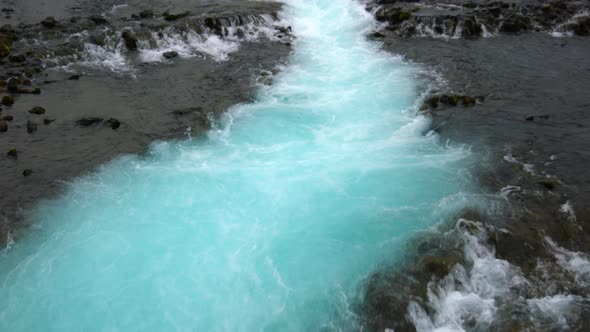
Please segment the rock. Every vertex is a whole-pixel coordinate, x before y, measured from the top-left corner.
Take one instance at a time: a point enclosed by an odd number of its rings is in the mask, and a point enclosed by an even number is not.
[[[48,28],[53,28],[57,26],[57,22],[55,18],[51,16],[46,18],[40,23],[45,27]]]
[[[13,63],[22,63],[26,61],[26,56],[22,54],[18,54],[20,55],[10,55],[9,57],[9,61]]]
[[[33,170],[29,169],[25,169],[23,172],[23,176],[27,177],[31,175],[33,172]]]
[[[14,12],[14,10],[10,8],[2,8],[1,12],[2,11],[4,13],[10,13]]]
[[[28,113],[39,115],[44,114],[46,111],[43,107],[37,106],[28,111],[30,112]]]
[[[470,107],[475,106],[477,102],[476,98],[469,96],[468,96],[465,95],[460,97],[462,104],[466,107]]]
[[[135,35],[132,31],[128,30],[127,30],[122,33],[122,37],[128,50],[133,51],[137,50],[138,46],[138,41]]]
[[[14,157],[12,158],[16,158],[18,157],[18,153],[16,148],[14,147],[12,147],[12,149],[11,147],[7,153],[7,156]]]
[[[12,106],[14,103],[14,97],[8,95],[3,97],[2,98],[2,104],[6,106]]]
[[[100,46],[104,46],[106,43],[106,33],[102,31],[93,31],[88,37],[89,42],[96,45]]]
[[[2,120],[8,121],[12,121],[13,120],[13,116],[11,115],[7,115],[3,117],[2,116]]]
[[[0,33],[11,34],[17,33],[16,32],[16,30],[10,24],[6,24],[1,27],[0,28]]]
[[[27,131],[30,135],[31,134],[38,130],[38,125],[36,123],[29,121],[27,121],[27,126],[26,124],[27,130]]]
[[[530,18],[519,15],[515,15],[505,20],[501,26],[500,31],[505,33],[516,34],[529,30]]]
[[[462,35],[466,37],[470,37],[473,38],[482,36],[483,30],[480,24],[478,24],[475,20],[471,19],[468,19],[464,21],[462,31]]]
[[[429,275],[433,275],[441,279],[448,275],[453,267],[457,264],[461,264],[461,258],[454,256],[448,256],[443,257],[439,256],[433,256],[427,255],[422,257],[421,257],[417,264],[414,268],[419,271],[425,273]]]
[[[110,119],[106,121],[107,125],[111,127],[114,131],[115,130],[119,128],[121,124],[120,121],[114,118],[110,118]]]
[[[171,52],[167,52],[163,53],[163,57],[167,59],[171,59],[177,57],[178,57],[179,54],[175,51],[169,51]]]
[[[81,76],[82,75],[76,74],[72,75],[67,79],[70,80],[79,80]]]
[[[442,95],[440,99],[440,102],[447,105],[453,106],[457,106],[460,98],[460,96],[456,95]]]
[[[0,119],[0,132],[6,132],[8,129],[8,125],[6,121],[2,119],[1,121]]]
[[[369,37],[375,39],[380,39],[385,38],[385,35],[379,32],[375,32],[371,34],[370,33]]]
[[[17,92],[18,90],[19,81],[17,78],[13,77],[12,77],[8,79],[6,83],[7,91],[12,92]]]
[[[104,25],[108,23],[108,20],[101,16],[92,16],[88,18],[91,21],[95,24],[98,25]]]
[[[76,124],[80,126],[86,127],[94,125],[100,123],[104,121],[104,119],[99,117],[86,117],[76,121]]]
[[[538,184],[542,186],[546,189],[551,191],[555,189],[559,184],[559,181],[555,179],[551,178],[545,178],[547,179],[542,179],[538,181]]]
[[[536,119],[541,119],[546,120],[550,118],[550,115],[546,115],[546,114],[544,115],[539,115],[529,116],[525,118],[525,120],[531,122],[535,120]]]
[[[47,118],[46,116],[43,121],[44,125],[48,125],[55,121],[55,119]]]
[[[138,14],[139,17],[143,19],[149,18],[153,18],[155,16],[153,12],[154,11],[148,10],[144,10]]]
[[[166,21],[174,21],[187,16],[190,15],[190,12],[188,11],[176,14],[173,14],[168,11],[167,11],[162,14],[162,15]]]

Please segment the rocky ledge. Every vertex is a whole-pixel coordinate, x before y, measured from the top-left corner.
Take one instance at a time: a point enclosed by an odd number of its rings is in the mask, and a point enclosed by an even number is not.
[[[422,37],[476,38],[501,34],[518,34],[531,31],[540,31],[562,36],[569,35],[590,36],[590,2],[586,1],[462,1],[453,0],[441,2],[437,1],[415,1],[377,0],[369,8],[375,15],[377,20],[387,24],[385,28],[400,36],[407,37],[415,36]]]

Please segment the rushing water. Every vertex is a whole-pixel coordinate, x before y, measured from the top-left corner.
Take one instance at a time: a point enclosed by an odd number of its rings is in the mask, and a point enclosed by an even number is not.
[[[364,279],[377,265],[400,258],[407,238],[440,220],[453,204],[453,195],[462,188],[461,163],[467,155],[464,150],[444,148],[427,132],[428,120],[416,116],[415,106],[421,91],[417,87],[417,69],[379,50],[379,45],[363,37],[374,22],[355,1],[291,1],[287,14],[297,38],[291,62],[268,89],[261,88],[256,103],[235,106],[206,138],[154,144],[146,156],[125,156],[101,168],[93,175],[75,181],[63,197],[42,204],[29,214],[35,225],[30,234],[0,256],[0,331],[138,330],[243,330],[296,331],[355,326],[353,308]]]

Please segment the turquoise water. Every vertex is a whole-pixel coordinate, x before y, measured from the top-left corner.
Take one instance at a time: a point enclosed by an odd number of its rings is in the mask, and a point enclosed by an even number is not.
[[[292,1],[285,15],[290,19],[297,38],[294,53],[284,71],[275,78],[273,87],[260,89],[256,103],[234,106],[205,139],[155,143],[147,156],[125,156],[101,168],[95,174],[76,180],[64,196],[44,203],[30,213],[35,225],[29,234],[0,256],[0,331],[136,331],[198,330],[203,331],[296,331],[355,327],[355,315],[352,309],[362,293],[362,282],[376,266],[400,258],[407,238],[439,221],[449,208],[451,197],[465,185],[461,175],[462,164],[468,155],[464,150],[445,148],[436,142],[436,136],[426,135],[429,121],[416,115],[415,106],[421,90],[417,86],[418,69],[379,50],[379,45],[363,37],[373,23],[360,4],[352,1]]]

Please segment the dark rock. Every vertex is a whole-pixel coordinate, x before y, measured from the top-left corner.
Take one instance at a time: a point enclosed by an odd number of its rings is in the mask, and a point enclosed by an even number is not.
[[[7,115],[3,117],[2,116],[2,120],[8,121],[12,121],[14,119],[12,115]]]
[[[18,157],[18,153],[16,148],[14,147],[12,147],[12,149],[11,147],[7,153],[7,156],[14,157],[12,158],[16,158]]]
[[[0,132],[6,132],[8,129],[8,125],[6,121],[2,119],[1,121],[0,119]]]
[[[163,57],[167,59],[171,59],[177,57],[179,54],[178,53],[174,51],[169,51],[171,52],[167,52],[163,53]]]
[[[144,10],[138,14],[139,17],[143,19],[149,18],[153,18],[155,16],[153,12],[154,11],[148,10]]]
[[[555,179],[551,178],[545,178],[547,179],[542,179],[538,181],[538,184],[548,190],[553,190],[559,185],[559,181]]]
[[[76,121],[76,124],[81,126],[86,127],[94,125],[100,123],[104,121],[104,119],[99,117],[86,117]]]
[[[466,107],[470,107],[475,106],[475,105],[477,102],[476,98],[469,96],[468,96],[465,95],[460,97],[462,104]]]
[[[457,106],[460,98],[460,96],[456,95],[442,95],[440,99],[440,102],[447,105],[453,106]]]
[[[29,109],[29,113],[39,115],[44,114],[46,111],[43,107],[37,106],[35,107],[33,107],[30,111]]]
[[[422,257],[421,257],[414,269],[422,273],[426,273],[428,275],[433,275],[439,278],[443,278],[449,274],[453,266],[461,263],[461,258],[454,256],[443,257],[439,256],[431,256],[427,255]]]
[[[500,31],[505,33],[516,34],[529,30],[530,20],[528,17],[524,17],[521,15],[515,15],[505,20],[501,26]]]
[[[49,28],[53,28],[57,26],[57,22],[55,18],[50,16],[50,17],[45,18],[41,23],[44,27]]]
[[[121,124],[120,121],[114,118],[111,118],[106,121],[106,124],[112,128],[114,130],[118,129],[119,128]]]
[[[106,36],[105,32],[101,31],[94,31],[89,35],[88,39],[90,43],[100,46],[104,46],[106,43]]]
[[[190,12],[188,11],[176,14],[173,14],[168,11],[167,11],[162,14],[162,15],[166,21],[174,21],[185,17],[190,15]]]
[[[12,34],[16,33],[16,30],[10,24],[6,24],[1,27],[0,28],[0,33],[8,34]]]
[[[481,36],[483,32],[481,25],[474,20],[472,19],[468,19],[463,22],[462,35],[466,37],[472,37],[472,38]]]
[[[27,177],[31,175],[32,175],[33,171],[34,170],[29,169],[25,169],[22,174],[23,174],[23,176]]]
[[[55,119],[47,118],[43,118],[45,119],[43,121],[44,125],[48,125],[55,121]]]
[[[108,23],[108,20],[101,16],[92,16],[88,18],[91,21],[95,24],[98,25],[104,25]]]
[[[6,106],[12,106],[14,103],[14,98],[12,96],[8,95],[3,97],[2,98],[2,104]]]
[[[27,126],[26,124],[27,130],[27,131],[30,135],[31,134],[38,130],[38,125],[35,123],[31,121],[27,121]]]
[[[19,81],[17,78],[13,77],[12,77],[8,79],[6,83],[7,91],[12,92],[17,92],[18,90]]]
[[[70,80],[79,80],[81,76],[82,75],[76,74],[72,75],[67,79]]]
[[[18,55],[10,55],[9,57],[9,61],[13,63],[22,63],[26,61],[26,57],[24,54],[20,54]]]
[[[1,12],[2,11],[4,13],[11,13],[15,11],[11,8],[2,8]]]
[[[385,35],[379,32],[375,32],[371,34],[370,33],[369,37],[375,39],[380,39],[385,38]]]
[[[525,118],[526,120],[531,122],[535,120],[536,119],[541,119],[546,120],[550,118],[550,116],[548,115],[537,115],[533,116],[529,116]]]
[[[128,30],[127,30],[122,33],[122,37],[128,50],[133,51],[137,50],[138,46],[138,41],[135,35],[132,31]]]

